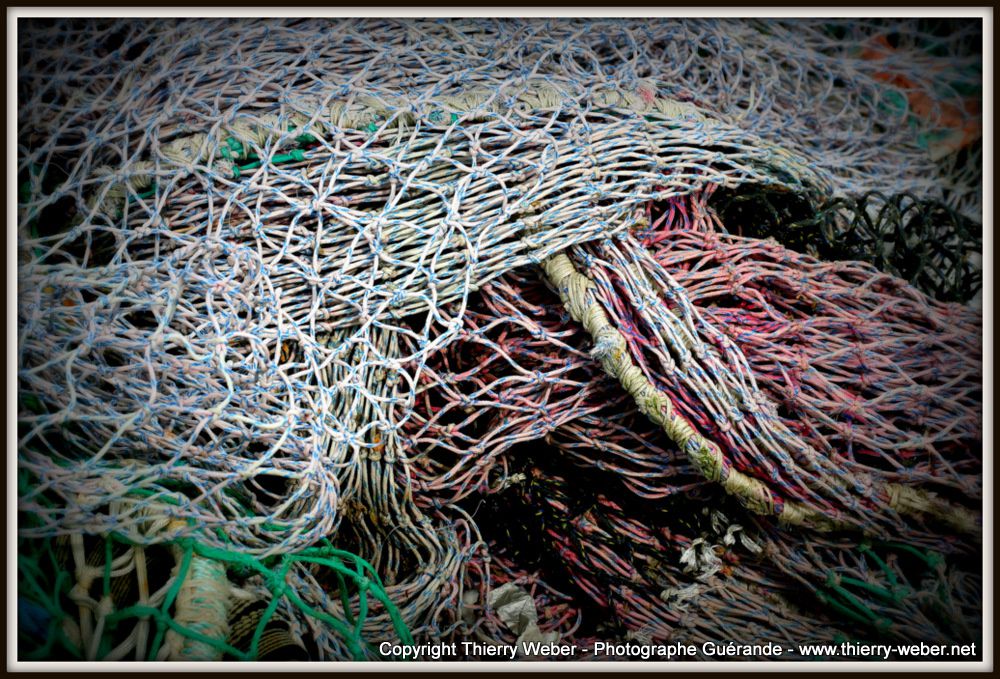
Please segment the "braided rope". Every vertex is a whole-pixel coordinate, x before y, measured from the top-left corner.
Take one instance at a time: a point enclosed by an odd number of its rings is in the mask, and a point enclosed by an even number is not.
[[[775,515],[784,523],[825,531],[843,529],[852,524],[835,517],[825,516],[817,510],[797,503],[785,502],[778,504],[764,483],[727,466],[720,448],[695,431],[688,421],[674,411],[669,396],[650,382],[629,357],[625,337],[611,325],[594,292],[596,286],[590,279],[578,272],[570,258],[563,253],[544,260],[546,277],[552,282],[573,319],[582,324],[594,341],[593,356],[599,360],[607,373],[618,380],[639,406],[640,411],[661,427],[676,444],[689,455],[696,468],[708,480],[719,483],[729,493],[738,497],[744,506],[761,515]],[[933,514],[955,529],[968,533],[977,532],[978,519],[968,510],[937,499],[932,493],[889,483],[884,490],[890,498],[890,507],[902,514]]]

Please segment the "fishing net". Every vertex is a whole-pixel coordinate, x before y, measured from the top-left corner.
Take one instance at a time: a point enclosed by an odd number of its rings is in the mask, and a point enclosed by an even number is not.
[[[373,641],[390,629],[406,644],[412,639],[378,574],[364,560],[329,543],[264,560],[230,549],[210,547],[197,537],[175,538],[183,526],[170,517],[169,506],[147,506],[147,521],[137,526],[143,535],[114,533],[98,536],[75,533],[47,538],[19,539],[18,552],[20,640],[27,659],[64,660],[257,660],[362,659],[382,658]],[[119,513],[136,500],[129,498],[112,503],[108,511]],[[25,517],[21,524],[33,525],[33,517]],[[22,486],[31,486],[29,479],[22,474]]]
[[[829,261],[864,261],[887,273],[906,280],[926,294],[940,301],[969,303],[981,307],[982,275],[982,230],[979,224],[938,201],[921,199],[911,194],[888,196],[875,192],[858,197],[836,197],[814,210],[807,200],[793,200],[775,191],[751,186],[733,191],[718,192],[713,198],[713,206],[723,224],[736,224],[740,235],[775,239],[791,249]]]
[[[821,642],[859,637],[975,643],[981,636],[979,555],[982,528],[981,99],[981,24],[970,22],[684,20],[31,21],[19,24],[18,209],[18,435],[21,650],[34,658],[227,659],[378,658],[382,644],[564,640]],[[526,595],[534,607],[530,626],[515,625],[509,611]]]

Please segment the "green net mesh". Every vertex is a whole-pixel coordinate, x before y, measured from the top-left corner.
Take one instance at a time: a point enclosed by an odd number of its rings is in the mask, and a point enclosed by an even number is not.
[[[377,637],[391,630],[393,643],[412,644],[412,637],[375,570],[367,561],[324,540],[314,547],[264,558],[208,545],[194,537],[167,538],[154,544],[140,544],[134,537],[112,532],[102,535],[73,534],[42,538],[18,538],[19,641],[22,660],[248,660],[379,659]],[[145,527],[144,539],[159,531],[168,536],[184,527],[176,520],[152,517]],[[390,624],[379,626],[379,635],[366,628],[374,613],[389,617]],[[24,493],[30,477],[22,472],[19,480]],[[30,524],[30,514],[20,518]],[[307,578],[312,587],[302,585]]]

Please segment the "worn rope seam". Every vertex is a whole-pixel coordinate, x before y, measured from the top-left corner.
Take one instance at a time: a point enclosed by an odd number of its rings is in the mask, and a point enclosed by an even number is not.
[[[721,484],[727,493],[736,496],[743,505],[760,515],[776,515],[782,523],[828,531],[849,528],[851,524],[798,503],[785,501],[778,508],[770,491],[762,482],[724,464],[723,455],[719,447],[695,431],[683,417],[675,413],[668,395],[651,383],[629,356],[625,337],[610,323],[593,290],[597,288],[590,279],[577,271],[567,254],[560,253],[546,259],[543,264],[546,277],[556,288],[565,306],[575,321],[582,323],[595,342],[592,355],[599,359],[606,372],[617,379],[636,402],[640,410],[686,453],[700,473],[708,480]],[[948,525],[966,533],[976,533],[977,519],[965,508],[954,506],[931,493],[895,484],[886,484],[885,489],[891,508],[903,515],[923,515],[932,514]]]

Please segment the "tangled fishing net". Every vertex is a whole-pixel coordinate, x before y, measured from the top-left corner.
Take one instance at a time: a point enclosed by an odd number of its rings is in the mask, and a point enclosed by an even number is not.
[[[981,29],[976,22],[665,20],[631,21],[140,21],[23,22],[20,26],[18,148],[19,640],[22,657],[102,659],[377,659],[392,645],[475,641],[820,643],[862,639],[967,643],[981,641],[982,420]]]

